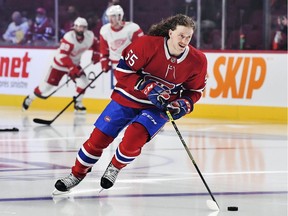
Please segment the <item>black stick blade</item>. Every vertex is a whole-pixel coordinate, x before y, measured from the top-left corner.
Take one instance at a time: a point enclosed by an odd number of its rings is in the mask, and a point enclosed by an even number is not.
[[[35,123],[49,125],[54,121],[52,120],[45,120],[37,118],[34,118],[33,120]]]
[[[0,129],[0,132],[17,132],[20,130],[18,128],[12,127],[14,128],[10,128]]]

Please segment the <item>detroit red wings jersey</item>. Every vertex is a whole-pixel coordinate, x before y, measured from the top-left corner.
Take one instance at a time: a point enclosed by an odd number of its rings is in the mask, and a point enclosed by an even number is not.
[[[199,100],[206,85],[207,71],[207,60],[205,55],[200,51],[189,45],[181,55],[177,57],[170,55],[167,46],[167,42],[165,38],[161,37],[148,36],[144,36],[128,46],[123,52],[122,57],[118,64],[114,74],[118,82],[117,83],[112,94],[112,99],[125,106],[136,108],[146,108],[152,105],[152,104],[143,93],[138,90],[135,87],[140,79],[151,79],[170,90],[170,102],[180,97],[190,97],[195,104]]]
[[[143,36],[143,32],[138,25],[132,22],[123,22],[123,26],[124,27],[119,30],[114,29],[112,28],[110,23],[107,24],[103,26],[100,30],[100,50],[102,57],[101,61],[110,60],[113,64],[117,64],[120,58],[121,58],[121,54],[124,48],[126,47],[133,41],[137,38]]]
[[[65,62],[62,62],[61,58],[62,59],[67,56],[71,59],[73,64],[75,65],[79,65],[80,63],[81,57],[83,53],[94,45],[94,43],[97,43],[96,39],[93,32],[88,30],[84,32],[84,38],[82,41],[78,41],[76,37],[76,33],[73,29],[65,34],[61,41],[60,46],[57,50],[52,65],[52,67],[62,71],[66,71],[67,72],[69,71],[67,67],[66,65],[65,67]]]

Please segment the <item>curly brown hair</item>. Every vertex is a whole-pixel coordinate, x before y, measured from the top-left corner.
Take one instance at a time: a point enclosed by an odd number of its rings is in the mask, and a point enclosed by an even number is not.
[[[169,38],[169,30],[171,29],[172,31],[175,30],[178,25],[184,26],[186,27],[190,27],[194,30],[196,29],[196,25],[194,20],[192,18],[182,14],[178,14],[167,18],[156,24],[153,24],[150,28],[148,32],[148,35],[155,36],[160,36],[164,37]]]

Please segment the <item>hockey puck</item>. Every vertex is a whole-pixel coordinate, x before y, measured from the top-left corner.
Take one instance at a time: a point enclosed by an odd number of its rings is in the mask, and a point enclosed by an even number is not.
[[[228,211],[238,211],[238,207],[234,206],[230,206],[226,209],[228,209]]]

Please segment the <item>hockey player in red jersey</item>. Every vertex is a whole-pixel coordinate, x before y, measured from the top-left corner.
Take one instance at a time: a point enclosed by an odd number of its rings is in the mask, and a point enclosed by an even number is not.
[[[144,36],[133,42],[123,51],[121,59],[115,71],[115,75],[118,81],[112,94],[111,101],[104,110],[95,123],[95,127],[89,138],[83,145],[79,151],[70,175],[61,179],[56,182],[55,186],[58,191],[68,191],[75,186],[80,183],[93,166],[100,158],[104,149],[118,136],[119,132],[127,126],[123,138],[102,177],[100,184],[102,188],[107,189],[113,186],[120,170],[133,161],[141,152],[142,147],[158,133],[168,120],[165,110],[167,104],[171,111],[172,115],[175,120],[180,118],[193,111],[194,104],[200,99],[206,84],[207,70],[207,61],[204,54],[190,45],[189,44],[195,29],[195,23],[191,18],[185,15],[179,14],[174,16],[170,17],[151,27],[149,31],[148,36]]]
[[[53,42],[54,44],[55,29],[53,20],[46,15],[46,10],[43,8],[37,8],[36,13],[36,15],[34,23],[30,26],[29,30],[26,35],[27,43],[32,43],[35,45],[46,45],[50,43],[48,42]]]
[[[83,106],[82,101],[85,92],[83,90],[88,84],[88,79],[80,66],[80,62],[82,54],[86,51],[91,48],[93,50],[92,59],[94,64],[98,62],[100,57],[99,52],[99,42],[97,38],[95,38],[93,32],[87,29],[88,25],[86,19],[79,17],[75,20],[73,29],[65,34],[55,55],[51,66],[45,79],[41,84],[34,89],[34,92],[27,96],[24,100],[22,106],[23,110],[27,110],[31,104],[32,101],[37,97],[45,99],[45,95],[51,91],[54,87],[58,86],[60,81],[65,74],[68,74],[73,80],[76,84],[76,92],[77,94],[81,93],[81,96],[75,101],[74,106],[75,111],[84,112],[86,111],[86,107]]]
[[[101,61],[102,70],[106,72],[111,69],[115,69],[121,57],[122,52],[130,43],[134,41],[138,38],[144,35],[144,34],[140,27],[136,23],[123,21],[124,11],[120,5],[113,5],[108,8],[106,13],[109,19],[109,23],[101,27],[100,32],[100,49],[101,57],[100,61]]]

